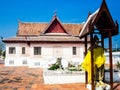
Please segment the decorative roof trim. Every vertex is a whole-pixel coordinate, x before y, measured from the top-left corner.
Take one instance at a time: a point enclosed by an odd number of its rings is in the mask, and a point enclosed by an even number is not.
[[[105,0],[103,0],[101,5],[100,8],[100,9],[97,15],[93,24],[97,22],[98,19],[100,14],[104,11],[105,11],[111,22],[114,24],[114,22],[110,13],[107,5]]]
[[[82,35],[86,33],[87,34],[86,32],[90,32],[89,31],[89,25],[91,22],[92,20],[92,23],[95,19],[99,11],[99,9],[97,9],[94,13],[89,15],[87,20],[82,29],[79,35],[81,38],[82,36]],[[86,31],[86,30],[87,30],[88,31]]]
[[[117,21],[115,24],[112,18],[106,3],[105,0],[103,0],[101,5],[100,8],[101,9],[99,9],[92,14],[90,15],[89,16],[87,20],[82,29],[81,33],[79,34],[80,38],[85,37],[83,36],[87,35],[91,33],[91,30],[96,29],[94,26],[99,20],[100,19],[103,12],[105,12],[108,18],[110,23],[111,23],[109,26],[113,25],[112,26],[110,29],[104,28],[101,30],[102,29],[98,27],[96,28],[100,30],[103,32],[106,30],[108,32],[109,29],[112,33],[112,36],[116,35],[118,32],[118,26]],[[104,33],[105,35],[102,37],[107,38],[108,37],[108,33]],[[102,31],[103,29],[104,31]]]
[[[45,34],[54,21],[57,20],[57,21],[66,33],[69,34],[67,31],[66,29],[65,31],[65,29],[58,18],[56,14],[55,14],[52,19],[51,21],[46,28],[42,33],[43,34]]]

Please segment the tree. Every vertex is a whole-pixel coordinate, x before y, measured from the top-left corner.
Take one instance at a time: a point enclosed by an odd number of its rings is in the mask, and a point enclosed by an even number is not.
[[[1,41],[0,42],[0,56],[3,56],[3,54],[5,47],[4,43]]]
[[[120,62],[118,60],[116,64],[116,65],[119,70],[120,70]]]
[[[2,54],[2,55],[5,59],[6,55],[6,51],[4,50]]]

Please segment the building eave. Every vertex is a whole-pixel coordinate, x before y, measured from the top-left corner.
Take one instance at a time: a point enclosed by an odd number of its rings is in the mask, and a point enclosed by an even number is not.
[[[42,42],[50,43],[48,42],[53,43],[60,43],[64,42],[68,43],[72,42],[70,43],[77,43],[75,42],[80,43],[82,43],[84,41],[78,37],[68,36],[42,36],[30,37],[32,36],[28,37],[20,37],[16,36],[18,37],[13,37],[5,39],[3,39],[3,42],[7,43],[20,42],[20,43],[23,42],[35,42],[44,43]]]

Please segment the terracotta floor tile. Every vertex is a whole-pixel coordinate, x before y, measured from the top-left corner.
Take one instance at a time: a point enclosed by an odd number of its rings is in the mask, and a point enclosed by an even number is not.
[[[78,83],[76,84],[55,84],[51,85],[47,84],[44,84],[43,76],[43,72],[41,68],[36,68],[20,67],[4,67],[4,65],[0,65],[0,90],[17,90],[15,89],[20,90],[88,90],[85,88],[85,84]],[[120,83],[116,83],[115,85],[114,83],[114,89],[116,90],[120,90]]]
[[[16,90],[26,90],[26,88],[19,88]]]

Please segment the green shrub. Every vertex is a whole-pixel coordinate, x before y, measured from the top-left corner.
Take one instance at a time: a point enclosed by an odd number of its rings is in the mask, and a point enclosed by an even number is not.
[[[61,62],[62,58],[57,58],[57,59],[56,63],[55,63],[51,65],[50,66],[48,69],[49,70],[55,70],[61,68],[62,68]]]
[[[79,68],[73,67],[69,67],[68,70],[73,71],[82,71],[82,69],[78,67]]]
[[[120,70],[120,62],[118,60],[116,65],[119,70]]]
[[[50,68],[47,69],[50,70],[55,70],[59,68],[60,68],[58,64],[52,64]]]

